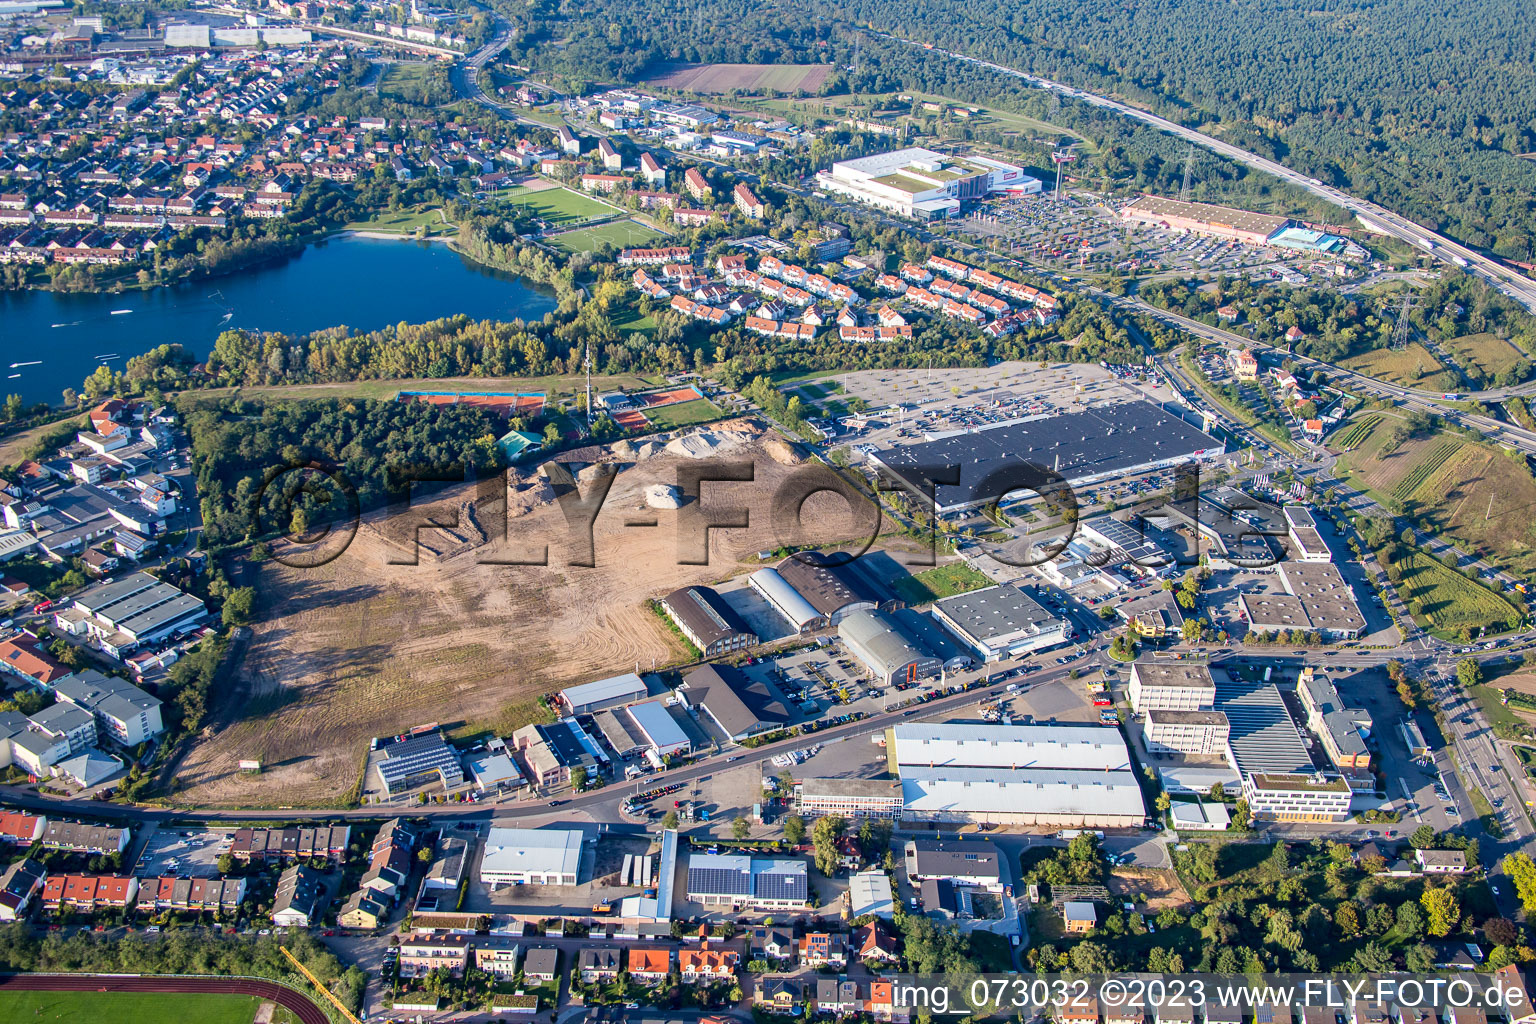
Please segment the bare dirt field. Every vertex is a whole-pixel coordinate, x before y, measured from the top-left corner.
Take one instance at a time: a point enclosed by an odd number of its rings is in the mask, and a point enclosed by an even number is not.
[[[1114,895],[1121,897],[1140,896],[1145,898],[1146,908],[1154,913],[1166,908],[1185,905],[1191,902],[1189,895],[1185,892],[1174,870],[1163,868],[1118,867],[1112,873],[1108,882],[1108,887]]]
[[[815,92],[823,85],[832,70],[832,65],[701,64],[675,67],[649,80],[649,85],[703,94],[724,94],[732,91],[793,93],[798,91]]]
[[[455,492],[429,507],[433,517],[462,524],[455,531],[421,530],[419,565],[404,564],[421,508],[395,517],[366,516],[346,553],[317,569],[263,563],[258,584],[261,617],[222,711],[234,723],[199,742],[181,765],[179,799],[198,804],[299,805],[344,801],[358,780],[370,738],[431,722],[465,730],[494,728],[503,735],[537,716],[536,698],[572,683],[679,662],[683,646],[645,603],[683,585],[715,582],[756,566],[755,553],[785,542],[832,542],[857,536],[860,525],[841,496],[818,494],[804,505],[805,537],[777,537],[770,518],[770,497],[795,468],[770,456],[756,427],[732,420],[710,429],[729,442],[709,455],[752,462],[755,481],[702,484],[702,503],[679,510],[646,507],[644,489],[654,483],[677,485],[679,466],[696,461],[655,446],[620,446],[625,460],[593,528],[595,568],[569,565],[566,522],[549,486],[531,467],[518,474],[507,499],[506,541],[484,539],[499,532],[500,497],[473,508],[473,493]],[[749,508],[750,526],[710,531],[709,565],[678,564],[686,547],[677,522],[693,510]],[[484,564],[525,555],[547,543],[548,566]],[[267,768],[257,777],[237,773],[237,760],[258,757]]]

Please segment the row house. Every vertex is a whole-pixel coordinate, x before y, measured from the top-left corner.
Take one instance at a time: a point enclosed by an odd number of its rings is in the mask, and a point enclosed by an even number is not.
[[[672,219],[675,224],[686,227],[695,227],[707,225],[716,216],[712,210],[695,208],[677,208],[672,211]]]
[[[979,291],[973,291],[968,300],[970,305],[994,316],[1001,316],[1006,314],[1010,308],[1006,302],[999,298],[983,294]]]
[[[666,299],[671,297],[671,293],[647,274],[644,269],[637,269],[634,273],[632,280],[636,288],[643,293],[654,299]]]
[[[912,328],[908,326],[888,326],[882,325],[857,327],[844,326],[839,328],[839,338],[844,341],[859,343],[890,342],[900,339],[910,339],[913,335]]]
[[[165,876],[140,880],[137,906],[141,909],[173,910],[199,912],[236,912],[247,893],[247,880],[243,878],[184,878]]]
[[[49,876],[44,883],[41,901],[42,906],[55,911],[63,907],[88,912],[103,908],[125,908],[133,902],[139,892],[139,879],[130,876],[66,874]]]
[[[912,287],[905,293],[908,300],[919,307],[932,310],[938,310],[942,308],[946,300],[935,294],[925,289],[917,287]]]
[[[632,948],[627,951],[627,971],[630,977],[641,984],[653,985],[664,981],[671,970],[671,950],[666,948]]]
[[[673,296],[670,302],[671,309],[691,318],[704,321],[716,326],[722,326],[729,322],[730,314],[725,310],[699,303],[682,296]]]
[[[432,934],[413,934],[401,938],[398,948],[400,973],[407,977],[423,975],[440,968],[455,975],[462,972],[470,954],[469,938],[464,936]]]
[[[925,268],[958,280],[966,280],[970,275],[972,268],[964,263],[937,256],[931,256],[925,263]]]
[[[651,249],[629,249],[621,250],[617,262],[622,266],[662,265],[691,259],[692,253],[690,248],[679,246]]]
[[[708,983],[731,980],[735,977],[740,961],[740,955],[736,950],[710,948],[707,941],[701,941],[698,949],[681,949],[678,954],[678,968],[683,982],[689,984],[699,982]]]
[[[315,827],[273,829],[265,828],[237,828],[229,851],[236,861],[260,863],[293,860],[325,860],[338,865],[345,860],[352,830],[347,826],[321,826]]]
[[[933,274],[922,267],[911,263],[904,263],[900,268],[899,273],[901,278],[909,282],[919,284],[927,284],[933,280]]]
[[[972,294],[972,289],[965,285],[957,282],[940,278],[934,282],[930,290],[935,294],[961,302],[969,300]]]
[[[983,325],[986,321],[986,315],[974,307],[947,299],[943,304],[940,311],[943,315],[951,318],[958,319],[977,326]]]
[[[883,293],[899,295],[905,292],[908,286],[901,278],[890,274],[883,273],[875,278],[875,287]]]
[[[747,331],[767,337],[785,338],[791,340],[808,340],[815,336],[816,328],[809,324],[780,321],[756,316],[748,316],[745,321],[745,327]]]

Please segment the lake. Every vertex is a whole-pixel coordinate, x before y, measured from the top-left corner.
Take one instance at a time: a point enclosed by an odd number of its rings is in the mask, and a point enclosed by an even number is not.
[[[46,401],[57,404],[65,387],[77,388],[101,361],[120,371],[128,358],[168,342],[178,342],[201,359],[207,355],[220,331],[234,328],[301,334],[341,324],[362,332],[401,322],[418,323],[458,314],[489,320],[537,320],[558,305],[552,294],[511,275],[474,263],[443,244],[349,236],[318,242],[291,259],[236,274],[150,290],[108,294],[65,294],[46,291],[0,292],[0,378],[0,395],[19,393],[27,402]]]

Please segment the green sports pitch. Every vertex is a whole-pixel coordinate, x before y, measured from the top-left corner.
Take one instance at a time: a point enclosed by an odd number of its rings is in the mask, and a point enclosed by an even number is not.
[[[622,211],[614,207],[565,188],[531,189],[519,186],[500,193],[500,198],[553,225],[579,224],[616,215]]]
[[[663,237],[660,233],[635,221],[625,219],[579,229],[548,237],[546,241],[564,253],[592,252],[607,244],[620,248],[644,247]]]
[[[0,1021],[50,1022],[54,1024],[98,1024],[107,1020],[114,1024],[163,1024],[167,1021],[194,1020],[199,1024],[252,1024],[263,1000],[251,995],[129,992],[0,990]],[[271,1024],[291,1024],[295,1019],[287,1009],[274,1005]]]

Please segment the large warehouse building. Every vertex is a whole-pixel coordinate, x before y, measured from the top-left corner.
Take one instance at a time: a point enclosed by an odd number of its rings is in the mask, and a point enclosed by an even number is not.
[[[512,884],[557,885],[577,885],[580,871],[584,834],[581,830],[502,828],[493,827],[488,831],[479,873],[480,881],[493,889]]]
[[[1224,449],[1221,442],[1151,402],[1129,401],[1063,414],[1051,414],[970,430],[933,434],[921,443],[875,450],[869,457],[875,466],[927,501],[929,475],[940,476],[947,468],[958,471],[958,483],[933,486],[936,511],[947,514],[992,503],[1005,495],[989,492],[988,477],[1006,468],[1028,462],[1057,473],[1074,487],[1220,454]]]
[[[980,199],[993,192],[1039,193],[1042,182],[1026,174],[1021,167],[982,157],[956,158],[923,148],[909,148],[834,163],[829,170],[818,173],[816,180],[821,188],[853,199],[866,205],[922,220],[959,216],[963,200]]]
[[[850,652],[862,662],[880,683],[887,685],[903,680],[913,681],[938,675],[944,667],[943,660],[932,651],[917,637],[909,633],[891,614],[877,610],[861,610],[845,618],[838,627],[838,633]]]
[[[727,739],[739,741],[757,733],[782,728],[790,722],[790,708],[770,684],[749,676],[733,666],[706,664],[687,674],[677,692],[685,707],[700,710],[700,723],[709,722]]]
[[[703,657],[708,658],[757,644],[760,639],[711,587],[697,586],[679,589],[661,599],[661,606],[688,639],[699,649]]]
[[[941,599],[933,607],[932,616],[983,662],[991,662],[1049,648],[1073,640],[1074,630],[1069,620],[1048,611],[1017,586],[1010,583]]]
[[[1262,245],[1291,225],[1286,218],[1259,214],[1236,209],[1200,203],[1193,203],[1153,196],[1142,196],[1120,210],[1121,219],[1132,223],[1236,241],[1254,245]]]
[[[1141,825],[1145,819],[1145,806],[1123,737],[1116,727],[1084,725],[1039,725],[1017,726],[943,724],[899,725],[887,730],[887,759],[902,781],[903,817],[906,821],[1061,827],[1125,827]]]

